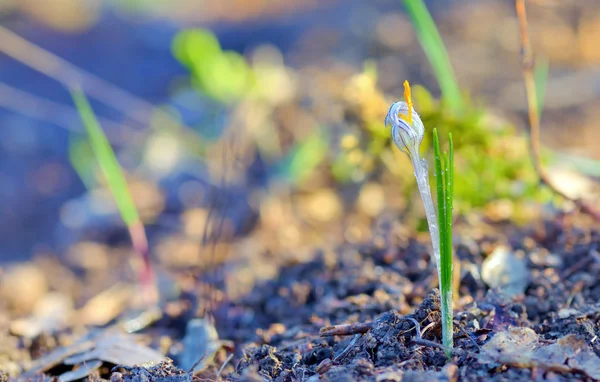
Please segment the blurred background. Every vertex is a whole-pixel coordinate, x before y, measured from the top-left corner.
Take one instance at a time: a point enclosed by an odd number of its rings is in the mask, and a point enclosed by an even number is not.
[[[518,29],[512,0],[425,0],[445,44],[463,98],[441,100],[440,82],[417,36],[414,17],[399,0],[219,0],[1,0],[0,11],[0,261],[22,261],[41,255],[55,254],[85,268],[108,267],[107,254],[115,248],[129,246],[127,232],[102,176],[78,113],[65,85],[79,85],[85,93],[126,175],[130,191],[146,227],[153,258],[168,266],[183,267],[202,263],[208,241],[212,257],[235,255],[250,264],[255,253],[301,258],[312,247],[375,240],[371,228],[399,222],[408,230],[425,228],[408,160],[391,145],[383,120],[390,104],[402,97],[402,82],[408,78],[414,88],[415,104],[427,127],[454,133],[457,156],[456,211],[467,218],[528,223],[553,196],[539,187],[527,151],[526,102],[522,80]],[[594,190],[588,176],[598,176],[600,97],[600,4],[597,0],[528,1],[530,33],[544,90],[542,133],[544,159],[570,192],[586,196]],[[428,135],[422,149],[427,158],[429,144]],[[266,264],[260,277],[269,277]]]

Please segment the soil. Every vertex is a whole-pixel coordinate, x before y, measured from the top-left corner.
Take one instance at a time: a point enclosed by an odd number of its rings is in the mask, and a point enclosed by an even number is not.
[[[530,328],[535,332],[537,348],[560,343],[560,339],[571,334],[588,347],[590,357],[600,357],[600,321],[599,286],[600,258],[597,252],[600,235],[575,215],[564,215],[533,228],[510,231],[513,250],[525,252],[529,279],[524,293],[509,297],[500,290],[489,289],[472,269],[481,269],[482,262],[497,245],[506,243],[507,238],[497,234],[467,243],[459,238],[456,254],[462,265],[459,292],[455,305],[454,349],[449,360],[441,344],[440,307],[434,267],[429,261],[428,247],[419,240],[408,238],[407,245],[390,247],[382,237],[396,237],[396,241],[404,241],[392,225],[374,232],[374,240],[364,245],[348,245],[332,250],[316,250],[308,261],[281,260],[275,277],[256,283],[253,289],[237,298],[212,303],[209,320],[203,321],[202,329],[216,327],[219,337],[204,334],[197,354],[204,358],[202,370],[194,374],[177,368],[170,360],[136,366],[117,367],[120,359],[110,361],[109,353],[99,356],[105,361],[89,375],[95,380],[130,381],[220,380],[239,381],[417,381],[594,380],[594,370],[584,367],[561,366],[535,358],[526,361],[512,359],[510,348],[504,349],[508,358],[498,362],[484,361],[490,353],[485,346],[495,336],[512,328]],[[67,358],[81,348],[73,350],[74,338],[80,338],[86,330],[76,333],[73,328],[39,334],[31,340],[5,331],[0,339],[0,367],[4,381],[20,367],[27,368],[32,359],[43,359],[60,351],[65,353],[33,374],[22,374],[34,380],[44,380],[42,376],[58,375],[72,369]],[[137,332],[156,348],[169,337],[171,345],[165,354],[177,360],[176,344],[186,343],[186,327],[202,304],[197,294],[181,292],[183,288],[161,306],[161,315]],[[201,355],[212,342],[219,344],[210,357]],[[184,279],[180,275],[172,277],[182,287]],[[100,347],[92,335],[92,346]],[[3,318],[11,315],[4,311]]]
[[[279,278],[256,289],[243,301],[244,306],[256,313],[254,320],[268,330],[261,330],[236,367],[232,380],[245,380],[251,376],[259,380],[330,380],[341,381],[366,380],[370,381],[471,380],[585,380],[579,372],[546,375],[532,367],[487,366],[478,362],[481,347],[495,334],[512,326],[532,328],[543,341],[552,341],[572,333],[585,340],[596,354],[600,356],[600,345],[597,341],[600,313],[598,302],[600,289],[597,282],[600,267],[597,256],[590,260],[590,255],[598,244],[597,233],[548,221],[542,230],[515,240],[524,249],[533,237],[539,244],[529,250],[528,265],[531,279],[524,294],[509,299],[499,291],[490,290],[470,273],[463,274],[460,285],[461,297],[483,296],[458,308],[455,314],[455,351],[451,361],[447,361],[444,350],[436,346],[440,341],[439,293],[430,286],[435,282],[433,269],[420,270],[417,263],[426,259],[424,248],[414,241],[408,248],[399,249],[397,257],[390,257],[387,249],[369,246],[329,255],[321,253],[312,261],[283,269]],[[332,324],[352,324],[372,322],[367,328],[362,327],[353,335],[323,337],[317,336],[319,329]],[[484,251],[481,245],[474,248],[460,245],[457,250],[458,257],[463,261],[480,266]],[[424,334],[415,334],[416,320]],[[560,314],[567,309],[574,309],[572,315]]]

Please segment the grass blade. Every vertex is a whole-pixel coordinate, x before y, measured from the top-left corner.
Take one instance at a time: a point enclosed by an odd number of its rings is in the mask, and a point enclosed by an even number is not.
[[[453,200],[454,194],[454,159],[453,140],[452,135],[453,134],[449,133],[449,157],[447,173],[446,192],[447,199],[448,203],[447,205],[449,210],[447,223],[450,230],[452,229]]]
[[[76,89],[71,89],[71,95],[81,118],[89,138],[89,142],[93,153],[99,165],[117,205],[121,216],[128,228],[134,249],[140,258],[136,266],[139,278],[143,288],[146,302],[151,302],[157,299],[153,284],[153,275],[149,258],[147,237],[142,223],[127,184],[124,174],[113,150],[98,121],[83,91]]]
[[[449,134],[449,154],[445,158],[445,197],[446,201],[445,205],[446,213],[446,221],[447,247],[449,251],[449,255],[452,256],[452,250],[453,246],[452,239],[453,210],[454,184],[454,155],[452,134]]]
[[[404,3],[417,34],[418,39],[432,67],[438,82],[444,99],[452,110],[456,112],[460,112],[464,106],[463,100],[447,51],[434,22],[423,0],[405,0]]]
[[[319,165],[325,159],[329,145],[329,138],[326,130],[321,128],[316,128],[315,131],[302,141],[296,142],[289,152],[276,164],[274,172],[276,176],[293,184],[298,184],[304,182]]]
[[[105,177],[109,188],[117,204],[120,213],[124,221],[127,226],[139,221],[139,216],[136,208],[130,193],[123,173],[110,144],[98,122],[92,109],[87,99],[81,90],[73,90],[71,94],[78,110],[89,138],[89,140],[92,150]]]
[[[446,242],[445,232],[446,216],[446,212],[444,208],[444,187],[442,167],[442,160],[437,129],[433,129],[434,160],[435,170],[434,174],[436,185],[436,189],[438,217],[438,222],[440,237],[440,246],[441,250],[440,257],[441,263],[443,263],[444,250],[444,246]],[[442,287],[442,280],[440,280],[440,290]]]
[[[91,190],[95,186],[94,171],[95,165],[93,162],[93,155],[88,141],[73,133],[69,133],[69,137],[68,150],[69,162],[78,175],[87,190]]]
[[[451,349],[453,346],[453,322],[452,299],[453,264],[452,251],[452,233],[453,179],[453,144],[451,135],[450,134],[449,152],[449,156],[445,151],[442,158],[437,130],[435,128],[433,138],[435,162],[435,176],[437,192],[437,204],[440,238],[440,261],[438,274],[439,274],[442,320],[442,335],[443,345],[448,349],[447,356],[451,357]]]
[[[450,133],[449,144],[449,155],[444,152],[444,171],[445,175],[444,180],[444,194],[445,200],[444,207],[446,220],[444,224],[445,242],[442,246],[441,257],[441,275],[442,293],[441,292],[442,305],[446,307],[443,310],[443,326],[446,330],[443,331],[443,345],[450,350],[453,346],[453,314],[452,310],[453,268],[453,238],[452,234],[453,190],[453,179],[454,175],[453,164],[453,146],[452,137]],[[446,354],[450,357],[450,353]]]

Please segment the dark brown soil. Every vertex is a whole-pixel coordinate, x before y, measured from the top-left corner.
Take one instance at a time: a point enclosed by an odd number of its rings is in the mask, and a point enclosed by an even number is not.
[[[588,364],[578,366],[567,359],[561,364],[541,362],[539,358],[516,360],[507,347],[507,358],[500,362],[484,361],[488,353],[485,346],[494,336],[513,327],[534,329],[537,348],[553,344],[570,334],[585,342],[591,358],[600,356],[600,287],[597,281],[600,275],[599,234],[589,223],[572,224],[573,216],[562,216],[534,228],[494,227],[491,234],[469,242],[457,235],[456,254],[461,263],[460,292],[455,305],[454,350],[449,361],[441,344],[439,293],[436,288],[436,272],[429,260],[428,249],[421,241],[404,237],[391,226],[374,230],[372,242],[362,245],[349,245],[333,250],[317,250],[309,260],[281,260],[275,277],[256,283],[253,289],[233,300],[212,304],[212,315],[221,341],[215,356],[206,358],[203,371],[194,375],[167,362],[115,369],[117,361],[107,361],[92,374],[97,381],[112,376],[112,381],[186,381],[191,380],[272,381],[465,381],[594,380],[595,372]],[[202,304],[199,294],[184,289],[190,277],[175,273],[175,279],[183,288],[162,305],[162,317],[141,331],[152,347],[161,349],[160,342],[168,338],[173,345],[184,343],[185,326]],[[479,276],[482,262],[496,246],[511,243],[512,250],[525,252],[529,281],[524,293],[509,298],[502,290],[490,290]],[[31,341],[6,332],[0,342],[2,365],[27,365],[28,360],[46,356],[73,344],[76,332],[63,330],[52,334],[43,332]],[[72,368],[66,360],[74,351],[41,370],[48,375],[58,375]],[[201,348],[208,348],[216,339],[204,333]],[[171,348],[166,354],[177,361],[177,353]],[[403,245],[386,245],[390,242],[407,243]],[[109,351],[103,359],[111,360]]]
[[[553,341],[571,332],[584,340],[600,356],[599,323],[600,314],[598,276],[600,264],[592,254],[599,243],[597,233],[550,222],[541,230],[513,240],[517,248],[525,248],[534,236],[539,244],[527,251],[538,254],[527,258],[531,279],[524,295],[510,299],[498,291],[488,290],[483,282],[464,272],[461,281],[461,296],[484,296],[456,310],[455,316],[455,353],[449,363],[440,347],[439,296],[437,290],[431,291],[433,268],[417,270],[419,261],[427,259],[424,248],[415,242],[398,250],[398,257],[389,257],[389,249],[372,246],[343,250],[336,254],[319,253],[313,261],[284,268],[278,278],[256,288],[240,303],[253,314],[252,323],[258,327],[257,334],[250,338],[236,338],[237,342],[253,341],[243,347],[243,355],[230,379],[245,380],[253,376],[259,380],[316,380],[314,376],[336,381],[371,380],[529,380],[546,377],[529,367],[522,368],[482,365],[477,361],[481,346],[496,333],[512,326],[533,328],[543,341]],[[368,330],[354,335],[327,337],[318,336],[319,329],[332,324],[360,323],[373,320]],[[474,247],[458,245],[457,254],[461,260],[480,266],[485,252],[481,244]],[[586,379],[578,372],[557,374],[550,372],[552,380]],[[415,334],[415,320],[422,329],[429,328],[422,336]],[[561,314],[566,309],[573,309],[573,315]]]

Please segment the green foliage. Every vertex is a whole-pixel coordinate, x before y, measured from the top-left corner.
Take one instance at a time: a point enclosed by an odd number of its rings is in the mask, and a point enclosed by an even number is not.
[[[461,182],[455,185],[456,208],[465,213],[488,205],[490,201],[509,200],[516,206],[532,201],[543,202],[550,200],[551,194],[539,186],[538,178],[530,162],[527,138],[512,126],[498,118],[494,117],[482,107],[473,104],[469,98],[464,99],[463,113],[454,113],[447,103],[438,101],[423,86],[414,86],[412,91],[414,104],[425,126],[436,127],[442,136],[452,132],[455,138],[454,144],[456,165],[461,170]],[[409,165],[398,166],[397,160],[407,160],[402,157],[397,158],[393,152],[389,132],[381,121],[383,117],[379,114],[373,114],[370,110],[385,110],[386,101],[380,107],[378,99],[383,98],[372,78],[370,84],[361,88],[350,88],[357,96],[362,94],[361,102],[348,105],[350,123],[358,120],[358,126],[343,137],[353,136],[353,144],[349,146],[342,144],[332,163],[332,171],[335,181],[342,182],[367,178],[378,171],[383,165],[400,180],[404,197],[408,200],[414,197],[415,181]],[[427,158],[427,149],[432,147],[431,136],[425,135],[421,154]],[[515,214],[526,210],[515,208]],[[355,77],[366,75],[366,71]]]
[[[201,29],[190,29],[182,32],[176,36],[172,47],[174,56],[191,71],[194,86],[208,96],[224,103],[235,102],[248,93],[252,88],[254,81],[254,74],[244,57],[233,51],[223,51],[217,39],[211,32]]]
[[[440,289],[442,309],[443,331],[443,343],[448,350],[453,347],[452,279],[453,275],[452,236],[452,231],[454,175],[454,158],[452,134],[449,134],[449,155],[445,151],[442,157],[436,128],[433,133],[433,139],[435,170],[434,174],[436,183],[437,193],[437,204],[440,241]],[[447,356],[452,355],[447,349]]]
[[[92,151],[105,177],[109,188],[117,204],[120,213],[123,220],[128,227],[139,222],[139,216],[126,182],[125,177],[113,150],[100,125],[84,93],[80,90],[72,90],[71,95],[82,120],[87,133]]]
[[[92,150],[88,140],[81,137],[75,134],[71,134],[69,137],[69,161],[83,183],[88,190],[93,188],[95,184],[94,169],[96,165]]]
[[[275,172],[278,177],[287,181],[293,184],[303,183],[324,159],[328,151],[329,146],[328,137],[324,129],[316,129],[313,133],[304,140],[296,143],[289,152],[277,163]]]
[[[456,206],[462,213],[485,207],[490,201],[509,200],[516,206],[532,201],[542,202],[550,200],[551,194],[538,186],[538,178],[530,162],[527,139],[512,126],[493,116],[482,107],[473,104],[470,99],[465,98],[463,112],[458,114],[453,112],[447,103],[438,101],[423,86],[413,86],[413,101],[425,126],[437,127],[439,133],[443,135],[453,132],[456,165],[461,169],[461,182],[455,185]],[[341,142],[331,164],[332,177],[340,183],[367,178],[380,169],[382,164],[401,181],[404,198],[411,199],[415,194],[415,181],[409,166],[398,166],[396,157],[393,153],[389,132],[383,124],[381,115],[369,111],[374,110],[385,110],[386,101],[381,107],[379,99],[383,99],[370,72],[366,71],[354,77],[362,79],[363,87],[349,87],[347,94],[355,94],[361,101],[349,104],[349,122],[358,121],[356,128],[344,135],[341,141],[350,135],[352,144],[348,145]],[[421,146],[423,156],[428,157],[427,148],[431,147],[431,136],[426,135]],[[514,209],[517,214],[522,209]]]
[[[415,29],[419,41],[432,67],[439,85],[442,92],[443,98],[453,112],[458,112],[462,111],[464,104],[462,96],[451,65],[446,49],[435,24],[423,0],[405,0],[404,3]]]
[[[256,63],[252,67],[241,54],[231,51],[224,51],[214,34],[205,29],[192,29],[181,32],[174,40],[172,47],[174,56],[190,70],[194,87],[204,94],[221,103],[229,105],[241,101],[257,101],[261,107],[265,107],[265,100],[274,90],[266,84],[271,83],[278,69],[264,63]],[[288,152],[282,152],[276,133],[268,124],[261,127],[261,133],[254,137],[257,150],[261,153],[262,158],[268,162],[274,170],[274,177],[295,184],[304,181],[324,159],[328,150],[328,137],[324,129],[319,128],[303,141],[295,142]]]
[[[452,131],[456,137],[454,144],[457,164],[461,170],[461,182],[454,185],[458,208],[463,212],[483,207],[492,200],[508,199],[517,204],[532,200],[543,201],[548,199],[550,195],[538,186],[538,179],[530,163],[526,137],[517,133],[515,128],[492,118],[482,109],[466,103],[464,112],[460,116],[456,116],[445,108],[443,104],[436,102],[430,94],[422,87],[415,87],[414,98],[424,124],[437,127],[439,133],[444,135]],[[423,146],[429,147],[429,142],[424,142]]]
[[[355,141],[356,143],[349,147],[342,147],[331,163],[334,180],[343,183],[363,180],[369,173],[373,172],[377,158],[385,151],[389,149],[387,146],[389,141],[389,137],[382,137],[374,132],[368,136],[368,140],[359,140],[356,136],[364,134],[352,134],[346,137]]]
[[[424,124],[428,126],[436,126],[443,135],[453,130],[458,138],[456,144],[457,160],[461,169],[461,182],[455,186],[456,197],[460,202],[459,206],[462,211],[485,206],[491,200],[509,199],[517,204],[529,200],[547,200],[551,195],[538,187],[538,178],[529,162],[527,143],[525,137],[518,135],[514,128],[504,124],[492,123],[486,111],[472,105],[467,99],[463,99],[446,50],[435,24],[423,0],[403,0],[421,44],[433,69],[442,92],[444,103],[439,103],[423,88],[415,88],[415,102],[418,106]],[[538,97],[538,107],[541,114],[548,70],[548,60],[540,60],[535,68],[536,90]],[[426,141],[424,146],[429,147]]]

